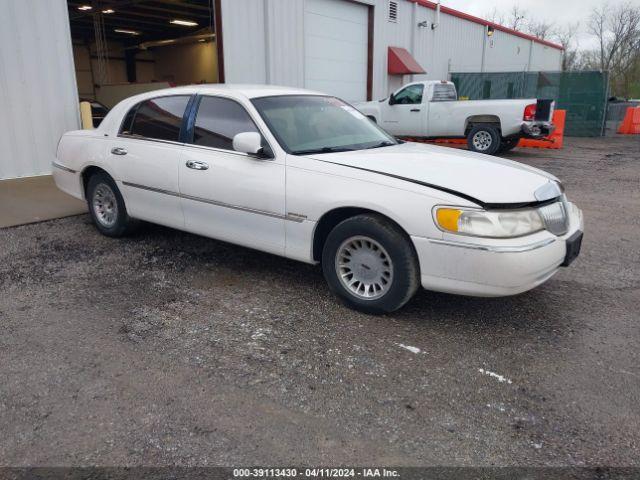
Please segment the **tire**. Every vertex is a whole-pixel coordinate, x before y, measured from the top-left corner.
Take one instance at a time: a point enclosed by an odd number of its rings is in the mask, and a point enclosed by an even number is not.
[[[501,145],[501,137],[498,128],[490,124],[479,124],[472,127],[472,128],[467,136],[467,144],[470,151],[492,155],[498,152]]]
[[[419,286],[419,269],[417,255],[409,237],[397,226],[379,214],[362,214],[347,219],[335,226],[328,236],[324,245],[322,255],[322,267],[324,276],[330,289],[349,307],[362,312],[373,314],[382,314],[392,312],[399,309],[409,301]],[[354,257],[358,259],[358,265],[352,266]],[[352,287],[347,286],[351,281]]]
[[[516,147],[520,139],[519,137],[511,137],[513,138],[504,139],[502,140],[498,153],[505,153],[511,150]]]
[[[112,178],[107,174],[103,172],[97,172],[90,177],[87,186],[86,195],[88,208],[94,224],[101,234],[111,237],[120,237],[125,235],[131,231],[133,224],[132,220],[128,215],[125,204],[120,192]]]

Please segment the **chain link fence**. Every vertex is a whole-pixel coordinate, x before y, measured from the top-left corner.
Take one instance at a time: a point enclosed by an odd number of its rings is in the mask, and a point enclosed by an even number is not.
[[[482,99],[511,99],[534,98],[555,99],[557,109],[563,109],[567,111],[565,130],[565,135],[583,137],[601,136],[604,130],[607,107],[608,87],[608,76],[606,72],[592,71],[583,71],[579,72],[532,72],[450,73],[450,79],[456,86],[460,98],[473,100]]]

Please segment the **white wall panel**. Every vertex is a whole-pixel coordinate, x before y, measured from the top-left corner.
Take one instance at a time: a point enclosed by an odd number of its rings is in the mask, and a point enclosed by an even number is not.
[[[537,43],[533,43],[533,48],[531,64],[531,71],[557,71],[561,70],[562,60],[562,52],[551,47]]]
[[[253,0],[221,0],[221,8],[224,60],[225,83],[249,83],[262,84],[267,83],[266,73],[267,55],[265,29],[265,2]]]
[[[51,172],[51,163],[54,159],[59,138],[66,131],[79,128],[79,108],[66,0],[0,0],[0,10],[2,14],[2,26],[0,30],[0,179],[47,174]]]
[[[304,86],[304,56],[303,43],[304,21],[304,1],[298,0],[266,0],[267,28],[267,82],[273,84],[300,87]]]
[[[532,42],[530,40],[500,31],[495,31],[492,37],[487,37],[485,60],[485,71],[490,72],[519,72],[526,71],[528,67],[530,46]]]
[[[450,71],[457,69],[464,71],[478,71],[482,66],[484,33],[485,29],[482,25],[464,20],[457,17],[441,13],[439,25],[433,32],[433,50],[431,55],[429,79],[446,80]],[[431,11],[435,17],[435,12]]]

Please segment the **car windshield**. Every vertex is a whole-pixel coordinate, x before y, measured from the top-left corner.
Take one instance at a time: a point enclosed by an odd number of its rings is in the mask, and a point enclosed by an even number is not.
[[[325,153],[383,147],[397,144],[398,142],[357,110],[344,102],[334,97],[305,95],[287,95],[266,97],[253,99],[252,102],[283,148],[293,154]]]

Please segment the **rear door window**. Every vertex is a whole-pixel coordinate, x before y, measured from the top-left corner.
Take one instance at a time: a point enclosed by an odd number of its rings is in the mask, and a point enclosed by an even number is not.
[[[435,84],[433,91],[433,97],[432,101],[436,102],[443,101],[457,101],[457,96],[455,86],[451,84]]]
[[[180,138],[180,132],[185,111],[190,98],[187,94],[179,96],[173,96],[161,97],[148,100],[141,103],[135,109],[134,115],[130,117],[131,112],[127,116],[123,125],[123,129],[122,133],[146,138],[178,142]]]
[[[203,96],[200,102],[195,122],[193,144],[228,150],[233,150],[233,137],[239,133],[246,132],[260,132],[243,106],[235,101],[221,97]]]

